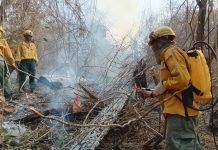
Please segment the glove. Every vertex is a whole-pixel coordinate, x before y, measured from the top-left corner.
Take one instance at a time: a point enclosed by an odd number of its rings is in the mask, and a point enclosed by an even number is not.
[[[153,92],[154,94],[152,95],[159,96],[157,95],[162,95],[166,90],[166,89],[162,84],[162,82],[159,82],[157,86],[155,88]]]
[[[8,65],[8,69],[10,74],[15,70],[15,66],[13,65]]]
[[[2,44],[0,44],[0,49],[3,50],[5,49],[5,46]]]
[[[15,62],[16,66],[19,66],[20,62],[21,61],[17,61]]]

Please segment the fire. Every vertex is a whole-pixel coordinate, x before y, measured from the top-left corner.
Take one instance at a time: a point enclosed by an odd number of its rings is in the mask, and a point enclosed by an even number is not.
[[[81,103],[81,101],[80,96],[77,96],[70,101],[70,105],[73,111],[73,112],[77,113],[78,112],[82,112]]]

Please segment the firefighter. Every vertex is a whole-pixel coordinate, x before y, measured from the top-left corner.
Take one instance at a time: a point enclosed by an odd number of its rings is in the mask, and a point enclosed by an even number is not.
[[[181,97],[181,92],[178,92],[188,87],[191,78],[188,69],[188,65],[186,60],[188,60],[187,55],[184,55],[184,51],[176,46],[174,41],[177,36],[171,28],[166,26],[162,26],[150,33],[149,38],[149,45],[153,51],[155,55],[156,60],[160,65],[160,83],[155,87],[154,91],[150,91],[143,89],[140,90],[145,97],[151,97],[162,96],[163,99],[169,99],[164,104],[163,112],[166,117],[166,150],[199,150],[200,148],[199,140],[198,136],[196,132],[197,124],[197,118],[200,112],[189,108],[185,108],[182,102],[176,96],[172,96],[172,92],[176,92],[180,93],[177,96]],[[192,107],[199,108],[195,102]]]
[[[33,33],[31,30],[27,30],[23,33],[24,39],[24,41],[20,43],[19,42],[18,48],[16,54],[16,61],[18,65],[20,70],[25,71],[23,72],[19,72],[19,92],[22,93],[24,92],[24,83],[26,79],[27,74],[26,73],[30,74],[29,78],[30,92],[34,92],[34,91],[36,87],[35,79],[34,77],[36,73],[36,66],[38,62],[37,50],[36,46],[33,42],[32,37],[33,37]]]
[[[4,31],[2,26],[0,26],[0,80],[1,84],[3,87],[4,96],[6,100],[10,100],[11,99],[13,94],[10,79],[10,75],[7,63],[12,67],[15,68],[15,61],[10,48],[7,42],[3,37],[5,31]]]

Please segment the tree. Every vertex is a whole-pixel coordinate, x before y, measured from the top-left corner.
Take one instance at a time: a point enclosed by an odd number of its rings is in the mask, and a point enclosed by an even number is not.
[[[204,36],[205,38],[204,32],[205,22],[205,18],[207,10],[207,0],[196,0],[197,4],[199,8],[198,18],[197,25],[197,30],[196,34],[197,33],[196,37],[196,41],[204,41]]]

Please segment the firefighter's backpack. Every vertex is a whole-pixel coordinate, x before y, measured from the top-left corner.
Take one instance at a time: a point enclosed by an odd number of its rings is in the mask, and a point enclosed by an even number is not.
[[[193,49],[186,52],[186,53],[188,56],[189,70],[191,78],[191,84],[196,90],[197,88],[197,92],[194,91],[193,94],[193,100],[196,101],[207,101],[212,99],[211,86],[211,77],[208,65],[207,64],[205,57],[201,49]]]

